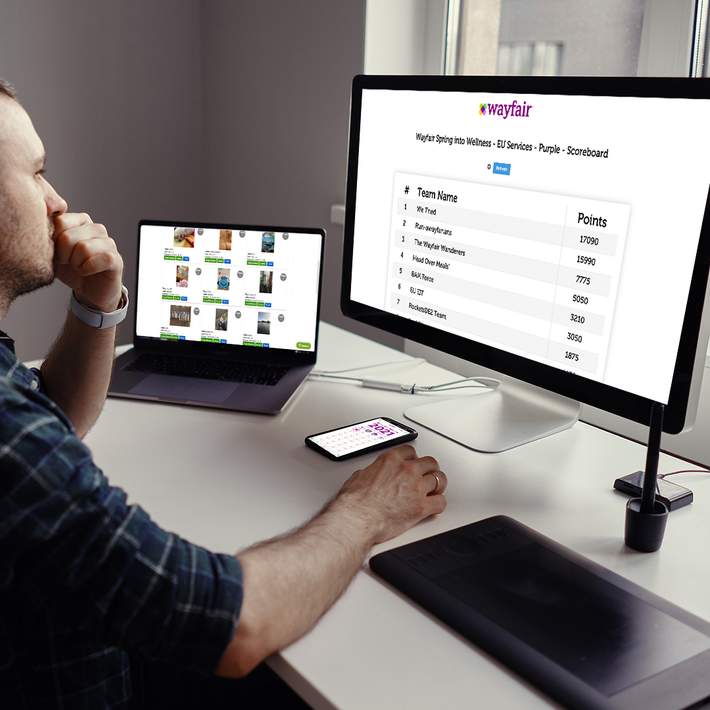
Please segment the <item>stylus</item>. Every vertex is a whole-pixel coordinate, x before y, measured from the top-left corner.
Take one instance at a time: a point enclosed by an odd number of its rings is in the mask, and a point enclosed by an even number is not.
[[[627,546],[642,552],[654,552],[660,549],[664,535],[669,509],[664,503],[656,498],[657,473],[663,424],[664,405],[653,401],[651,406],[649,439],[648,440],[646,464],[642,484],[641,498],[634,498],[628,501],[626,509],[625,530],[625,541]]]
[[[651,419],[646,463],[643,481],[641,505],[641,514],[648,514],[654,513],[655,507],[655,497],[657,482],[657,475],[663,422],[664,406],[654,403],[651,409]]]

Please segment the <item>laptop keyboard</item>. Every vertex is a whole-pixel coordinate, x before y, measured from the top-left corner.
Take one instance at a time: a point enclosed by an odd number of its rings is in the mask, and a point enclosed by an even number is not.
[[[267,366],[251,363],[225,361],[212,359],[190,358],[180,356],[143,353],[128,366],[128,370],[148,372],[162,374],[193,377],[272,386],[276,385],[289,368]]]

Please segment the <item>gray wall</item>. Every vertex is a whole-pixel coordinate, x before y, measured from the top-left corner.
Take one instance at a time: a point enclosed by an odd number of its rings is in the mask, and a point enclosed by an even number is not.
[[[14,83],[48,151],[48,177],[68,201],[72,210],[89,212],[96,221],[104,222],[119,244],[127,264],[126,283],[134,283],[136,223],[142,216],[185,218],[202,210],[201,149],[202,122],[201,103],[201,17],[199,0],[64,0],[55,3],[44,0],[2,0],[0,7],[0,75]],[[56,285],[20,299],[0,325],[18,340],[18,354],[23,358],[43,356],[64,320],[68,294],[66,288]],[[131,327],[127,322],[119,335],[124,341],[130,339]]]
[[[363,65],[364,0],[295,0],[287,3],[273,0],[1,0],[0,5],[0,75],[14,82],[49,152],[49,178],[68,200],[72,210],[86,211],[108,226],[126,260],[126,283],[133,286],[137,221],[144,217],[322,226],[328,228],[322,317],[365,334],[378,332],[344,320],[338,310],[343,228],[330,224],[329,205],[344,202],[350,81]],[[63,321],[68,297],[65,287],[56,285],[18,300],[0,326],[16,338],[22,359],[44,355]],[[120,342],[129,342],[133,326],[128,320],[119,333]]]
[[[204,84],[205,96],[207,214],[211,219],[292,226],[324,226],[327,232],[321,317],[354,331],[402,347],[402,340],[342,317],[339,304],[342,247],[342,226],[330,224],[330,206],[344,203],[351,77],[363,71],[365,0],[260,0],[256,2],[236,2],[232,0],[205,0],[203,7]]]

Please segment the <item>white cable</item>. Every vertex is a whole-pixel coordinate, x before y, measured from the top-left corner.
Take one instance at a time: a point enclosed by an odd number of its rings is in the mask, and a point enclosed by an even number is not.
[[[485,377],[471,377],[459,379],[434,385],[419,385],[415,383],[410,384],[398,383],[329,374],[313,371],[310,375],[321,378],[359,383],[362,387],[387,390],[410,394],[421,394],[430,393],[435,394],[460,389],[491,387],[494,389],[501,384],[497,379]]]
[[[337,380],[351,381],[360,383],[364,382],[362,378],[352,377],[343,376],[335,374],[330,374],[323,372],[314,370],[309,374],[309,378],[315,377],[319,378]]]
[[[472,384],[468,385],[464,385],[449,387],[445,387],[436,390],[432,390],[427,387],[415,386],[414,394],[422,394],[426,393],[435,394],[464,389],[480,389],[485,388],[493,390],[497,387],[490,387],[484,384]],[[477,380],[472,379],[472,383]]]
[[[451,385],[455,385],[467,382],[476,382],[483,386],[490,386],[494,389],[498,387],[501,383],[501,381],[495,378],[483,377],[468,377],[437,385],[425,386],[418,386],[425,390],[434,391],[444,389],[452,389]]]
[[[403,360],[389,361],[339,370],[312,370],[311,375],[321,376],[328,375],[334,375],[340,373],[353,372],[359,370],[369,369],[388,366],[390,365],[405,364],[409,365],[413,364],[418,365],[426,362],[425,358],[411,358],[413,359]]]

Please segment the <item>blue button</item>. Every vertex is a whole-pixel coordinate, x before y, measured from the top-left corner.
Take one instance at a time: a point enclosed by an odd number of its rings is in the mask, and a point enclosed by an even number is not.
[[[182,260],[185,261],[189,261],[189,257],[187,256],[183,256]]]
[[[501,163],[495,162],[493,165],[493,173],[503,175],[510,175],[511,169],[511,163]]]
[[[226,344],[226,339],[220,339],[220,344]]]
[[[227,264],[231,264],[231,259],[224,259],[224,263]]]
[[[262,343],[262,347],[265,348],[269,348],[269,344],[267,343]]]
[[[229,302],[229,300],[227,299],[223,299],[222,302],[222,304],[228,304]]]
[[[264,307],[270,308],[272,304],[269,302],[265,302],[264,305]]]
[[[272,261],[268,261],[267,264],[267,266],[273,266],[274,262]]]
[[[179,336],[179,340],[185,340],[185,336],[181,335]]]
[[[187,301],[187,296],[181,296],[181,301]]]

